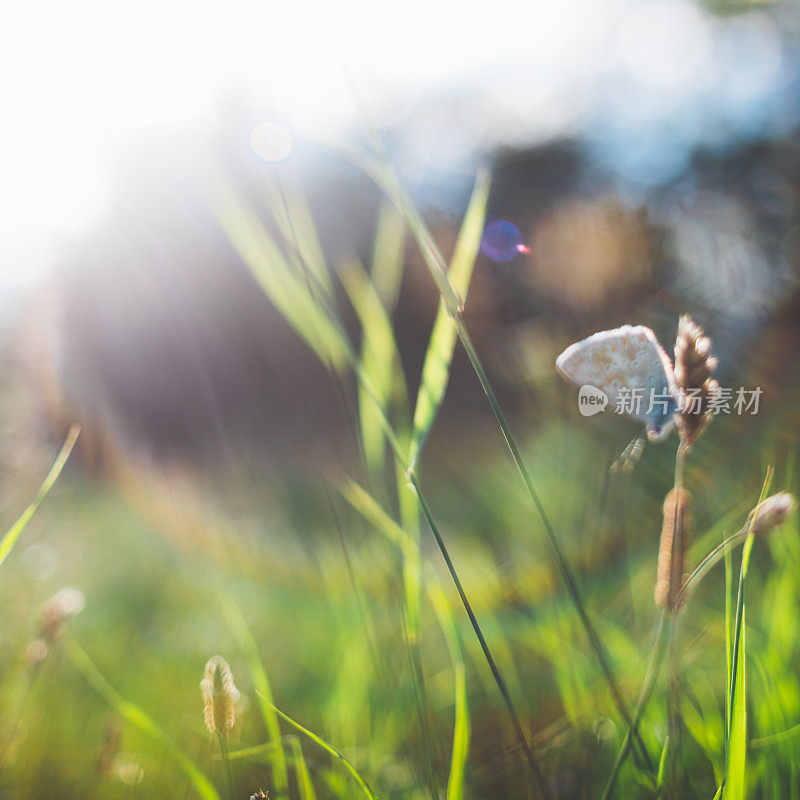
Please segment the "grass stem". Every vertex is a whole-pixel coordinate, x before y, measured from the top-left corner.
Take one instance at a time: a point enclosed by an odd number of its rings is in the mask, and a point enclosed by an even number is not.
[[[542,770],[527,740],[518,714],[506,684],[496,663],[456,571],[448,550],[442,538],[427,502],[422,494],[414,472],[409,470],[409,479],[419,499],[422,510],[444,559],[493,676],[506,705],[518,740],[530,768],[534,775],[543,798],[548,800],[551,796]]]
[[[227,733],[222,731],[217,732],[221,756],[224,766],[229,800],[235,800],[234,787],[231,767],[228,750],[227,739]]]
[[[627,732],[602,796],[602,800],[609,800],[615,787],[616,781],[633,743],[633,738],[653,691],[660,669],[662,652],[665,640],[665,634],[670,626],[670,620],[666,611],[662,610],[659,621],[645,676],[631,725]]]
[[[681,749],[680,690],[680,657],[679,604],[680,588],[670,579],[668,611],[670,619],[668,653],[669,672],[668,695],[668,733],[670,742],[669,753],[669,780],[668,787],[669,797],[673,800],[679,800],[680,796],[678,775]],[[679,499],[684,482],[686,448],[681,438],[676,452],[673,495],[675,499],[674,507],[672,551],[670,564],[675,564],[679,558],[681,562],[686,545],[684,521],[677,518],[683,512],[683,506]]]
[[[460,315],[456,318],[459,337],[488,400],[514,462],[540,518],[553,553],[560,575],[583,626],[592,648],[597,658],[616,707],[626,726],[632,728],[632,719],[619,689],[608,655],[596,628],[588,614],[575,578],[534,484],[509,425],[486,374],[471,338]],[[649,770],[653,771],[653,765],[648,752],[638,732],[634,729],[634,738],[640,755]]]

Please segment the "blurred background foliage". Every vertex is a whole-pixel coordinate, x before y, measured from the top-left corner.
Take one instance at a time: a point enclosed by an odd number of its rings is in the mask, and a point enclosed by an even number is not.
[[[649,446],[634,473],[611,476],[607,469],[637,430],[614,414],[582,419],[572,389],[554,375],[553,359],[570,341],[626,322],[650,325],[669,352],[679,314],[689,311],[713,338],[722,386],[764,387],[759,415],[718,417],[689,457],[686,482],[696,498],[691,565],[738,527],[757,500],[767,465],[775,465],[773,488],[798,492],[798,248],[800,72],[797,6],[793,3],[571,2],[526,9],[503,3],[474,10],[462,4],[366,10],[348,2],[333,20],[315,6],[253,19],[235,74],[224,73],[215,115],[148,118],[162,81],[166,98],[193,98],[194,80],[162,57],[234,52],[254,9],[131,12],[129,29],[87,4],[65,28],[70,51],[87,47],[84,66],[108,67],[109,93],[70,58],[33,78],[87,87],[59,134],[47,93],[38,105],[19,70],[60,32],[61,17],[51,17],[11,74],[9,216],[0,233],[4,257],[0,440],[0,507],[9,525],[31,497],[72,421],[83,428],[68,468],[7,559],[0,591],[7,623],[0,629],[0,795],[4,797],[190,797],[193,789],[162,747],[120,718],[78,673],[58,642],[35,669],[30,653],[42,604],[64,585],[82,589],[87,605],[69,628],[114,688],[156,720],[224,794],[218,750],[203,728],[199,680],[211,654],[227,657],[244,698],[232,750],[268,741],[248,654],[230,626],[225,597],[234,599],[256,641],[278,707],[340,749],[382,798],[444,797],[451,776],[455,708],[469,709],[463,797],[537,797],[496,687],[431,539],[336,337],[345,330],[396,429],[407,436],[439,297],[411,230],[351,155],[369,150],[374,134],[449,263],[479,169],[492,171],[483,222],[511,220],[529,251],[502,262],[477,252],[464,316],[613,663],[623,695],[632,707],[643,677],[657,617],[652,597],[663,497],[672,486],[674,453],[668,445]],[[456,343],[447,392],[419,461],[425,491],[555,797],[600,797],[625,730],[465,353]],[[754,551],[748,587],[749,796],[783,798],[800,796],[800,735],[773,736],[800,723],[800,540],[796,519]],[[685,796],[713,797],[724,767],[724,578],[720,568],[702,584],[683,619]],[[423,574],[443,590],[439,606],[423,593],[414,619],[415,541],[400,548],[341,493],[348,479],[359,482],[419,544]],[[113,144],[100,211],[69,229],[94,175],[67,147],[96,122]],[[318,797],[355,797],[359,787],[325,751],[303,738],[302,751]],[[277,788],[270,750],[234,762],[236,797]],[[667,733],[664,692],[657,692],[640,728],[656,761]],[[260,229],[261,287],[241,242],[248,226],[219,212],[226,198]],[[617,796],[653,797],[653,790],[628,763]],[[282,724],[293,798],[299,795],[291,726]],[[145,51],[132,78],[120,65],[130,48],[147,42]],[[334,332],[317,312],[320,297],[334,307],[343,329]],[[341,34],[342,62],[326,70],[330,40]],[[88,19],[102,32],[82,40],[75,32]],[[141,78],[145,101],[129,93]]]

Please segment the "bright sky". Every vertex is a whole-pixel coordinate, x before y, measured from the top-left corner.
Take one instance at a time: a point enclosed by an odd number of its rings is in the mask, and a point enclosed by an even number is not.
[[[429,91],[481,90],[488,104],[476,109],[473,136],[529,143],[586,123],[601,99],[622,128],[661,124],[687,97],[728,91],[730,107],[749,106],[774,84],[782,68],[781,44],[766,16],[726,22],[710,19],[687,0],[498,0],[476,4],[461,0],[336,0],[227,0],[218,3],[201,0],[74,0],[17,0],[0,30],[0,291],[28,283],[48,265],[59,237],[87,231],[100,220],[108,194],[109,166],[115,154],[144,131],[205,124],[214,117],[220,98],[235,90],[258,107],[270,108],[297,134],[329,138],[354,118],[354,84],[374,123],[398,118]],[[600,146],[614,147],[613,125]],[[609,93],[608,85],[625,91]]]

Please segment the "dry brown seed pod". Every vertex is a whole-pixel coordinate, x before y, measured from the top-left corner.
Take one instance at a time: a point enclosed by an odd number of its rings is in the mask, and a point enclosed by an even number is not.
[[[661,535],[654,598],[657,606],[679,609],[683,604],[678,596],[683,581],[684,561],[692,523],[691,506],[691,495],[687,490],[680,488],[671,490],[664,501],[662,531]]]

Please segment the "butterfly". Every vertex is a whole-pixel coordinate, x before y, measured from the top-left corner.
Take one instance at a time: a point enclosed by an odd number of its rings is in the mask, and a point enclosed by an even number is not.
[[[600,390],[607,396],[609,405],[615,410],[645,424],[647,438],[652,441],[660,441],[667,437],[674,427],[674,415],[680,410],[681,402],[672,362],[651,329],[641,325],[635,326],[626,325],[615,329],[599,332],[568,347],[556,360],[556,368],[565,377],[581,386],[588,385]]]

